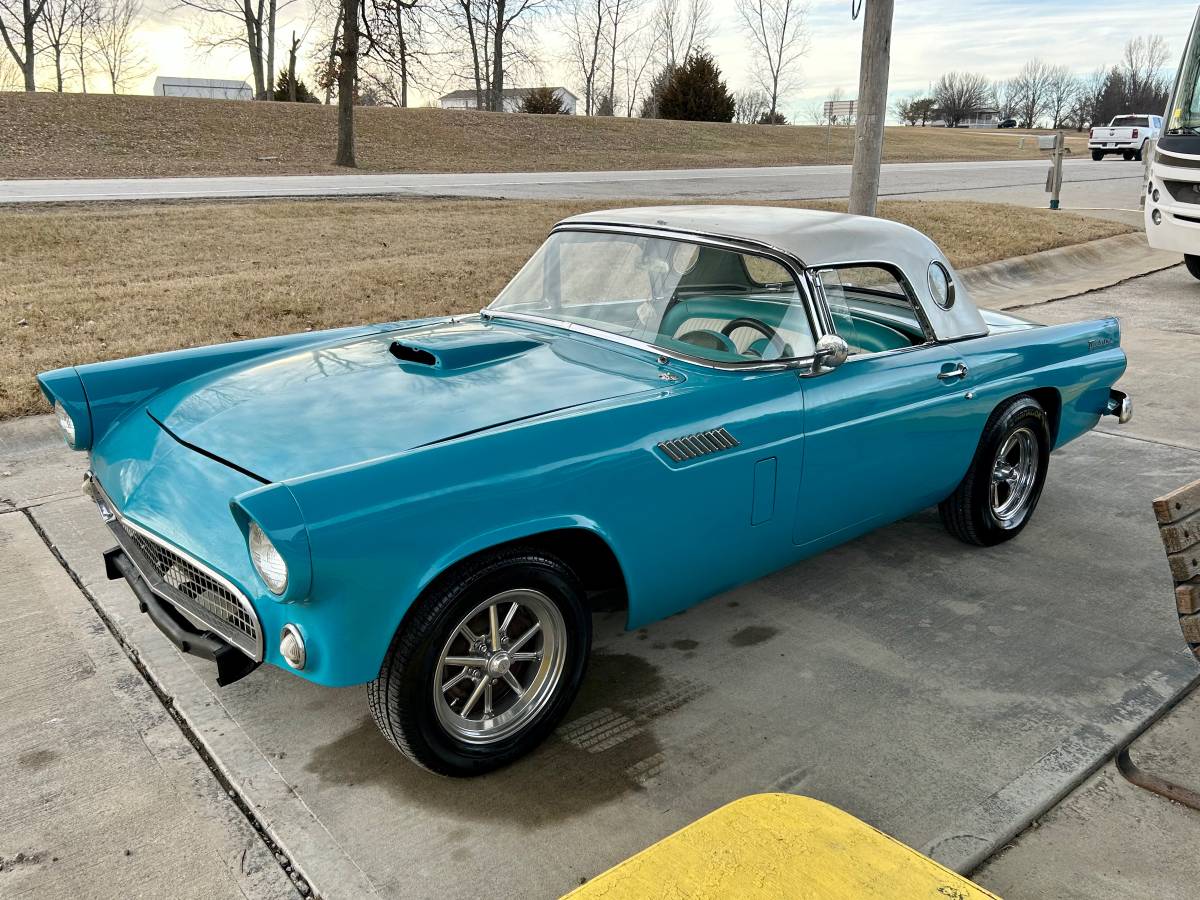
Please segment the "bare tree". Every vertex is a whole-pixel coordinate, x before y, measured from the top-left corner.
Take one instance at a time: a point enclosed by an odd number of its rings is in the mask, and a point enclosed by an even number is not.
[[[64,89],[64,56],[71,48],[72,41],[82,10],[81,4],[76,0],[46,0],[46,4],[39,22],[42,50],[51,54],[56,80],[56,91],[62,93]]]
[[[747,38],[753,54],[753,77],[769,97],[769,120],[774,121],[780,94],[796,87],[796,67],[809,46],[805,27],[806,9],[800,0],[735,0],[741,27]]]
[[[360,21],[361,10],[359,0],[342,0],[341,7],[342,38],[340,46],[338,78],[338,130],[335,166],[356,167],[354,119],[354,105],[357,98]]]
[[[991,92],[988,80],[985,76],[975,73],[954,71],[942,75],[933,88],[933,97],[941,117],[949,127],[955,127],[965,118],[986,106]]]
[[[276,23],[279,12],[292,4],[296,0],[174,0],[178,8],[187,8],[200,13],[204,24],[213,26],[197,35],[196,41],[200,46],[210,49],[226,46],[240,46],[246,49],[250,60],[256,99],[267,99],[274,86],[274,68],[276,37]]]
[[[0,36],[11,57],[23,74],[24,91],[31,92],[36,91],[35,66],[37,51],[35,37],[47,0],[0,0]]]
[[[1103,100],[1108,79],[1108,71],[1103,67],[1099,67],[1080,79],[1078,89],[1075,96],[1073,117],[1079,130],[1092,125],[1096,124]]]
[[[563,29],[566,40],[566,56],[575,76],[579,78],[583,89],[585,115],[593,115],[598,97],[597,80],[598,70],[602,60],[602,49],[606,49],[610,12],[610,0],[571,0],[563,22]]]
[[[1070,111],[1073,100],[1080,87],[1078,79],[1065,65],[1051,66],[1048,73],[1045,109],[1051,120],[1051,128],[1056,129],[1060,128]]]
[[[1015,119],[1018,113],[1017,104],[1018,89],[1015,79],[1008,79],[995,81],[991,88],[991,102],[999,114],[1001,120]]]
[[[87,80],[92,70],[92,64],[96,55],[96,32],[99,28],[100,0],[72,0],[77,10],[74,26],[70,38],[70,50],[81,92],[88,93]]]
[[[637,32],[637,17],[644,0],[608,0],[608,18],[606,34],[609,75],[607,94],[613,105],[613,113],[616,109],[618,85],[617,80],[619,67],[623,72],[626,66],[619,66],[618,58],[627,53]]]
[[[649,81],[655,62],[659,56],[663,45],[661,32],[657,29],[657,19],[652,9],[647,13],[640,0],[634,0],[638,5],[630,8],[632,17],[620,31],[619,38],[614,22],[614,36],[613,63],[621,79],[621,91],[624,95],[623,104],[626,117],[632,117],[643,99],[643,92]],[[613,85],[615,102],[617,86]],[[628,6],[630,0],[622,0]]]
[[[1047,110],[1052,68],[1039,58],[1034,58],[1025,63],[1013,80],[1015,95],[1015,103],[1021,125],[1026,128],[1033,128],[1038,120]]]
[[[421,0],[371,0],[364,8],[364,30],[368,39],[364,56],[378,65],[363,67],[362,77],[370,79],[386,103],[401,107],[408,107],[411,88],[428,80],[430,52],[427,36],[427,19],[430,8]]]
[[[95,44],[97,54],[110,81],[112,93],[116,94],[144,75],[146,62],[134,35],[144,21],[141,0],[102,0],[98,10]]]
[[[1162,70],[1169,56],[1169,47],[1161,34],[1136,37],[1127,42],[1123,50],[1120,67],[1125,79],[1125,85],[1130,111],[1147,112],[1161,94],[1166,93],[1167,87]]]
[[[660,34],[665,67],[674,69],[690,57],[693,51],[704,47],[715,34],[710,0],[659,0],[655,10],[656,28]]]
[[[734,122],[742,124],[755,124],[769,108],[769,98],[764,91],[757,89],[744,89],[734,94],[735,105]]]
[[[22,89],[23,85],[23,75],[21,71],[14,63],[8,54],[0,54],[0,91],[10,91]]]

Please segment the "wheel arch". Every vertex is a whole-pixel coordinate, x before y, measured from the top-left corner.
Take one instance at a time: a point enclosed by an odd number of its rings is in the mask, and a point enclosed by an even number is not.
[[[626,575],[611,541],[594,522],[584,519],[569,517],[536,523],[483,535],[457,548],[430,567],[420,586],[418,597],[451,576],[456,570],[481,558],[518,547],[540,550],[557,558],[573,570],[583,585],[587,602],[593,611],[627,610],[629,606],[629,591]]]

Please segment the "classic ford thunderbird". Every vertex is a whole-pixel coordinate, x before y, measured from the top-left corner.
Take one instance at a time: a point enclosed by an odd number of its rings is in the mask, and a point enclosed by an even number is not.
[[[92,457],[85,485],[116,540],[105,556],[108,575],[128,581],[143,610],[181,650],[214,660],[218,684],[229,684],[265,662],[325,686],[369,684],[369,704],[384,735],[411,760],[440,774],[475,775],[512,761],[544,740],[571,705],[588,665],[593,610],[621,608],[633,629],[936,503],[949,533],[973,545],[994,545],[1019,535],[1037,507],[1052,450],[1088,432],[1106,413],[1127,420],[1131,402],[1112,387],[1126,366],[1116,319],[1048,326],[978,309],[938,246],[916,230],[884,220],[782,208],[691,206],[610,210],[565,219],[496,299],[479,314],[373,325],[228,344],[55,370],[39,377],[70,445]]]

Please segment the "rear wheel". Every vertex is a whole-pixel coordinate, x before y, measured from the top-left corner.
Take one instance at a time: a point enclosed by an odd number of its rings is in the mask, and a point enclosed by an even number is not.
[[[1185,265],[1189,273],[1196,279],[1200,279],[1200,256],[1188,254],[1184,257]]]
[[[1103,160],[1105,154],[1101,151],[1097,150],[1091,150],[1091,156],[1094,161],[1099,161]]]
[[[1138,161],[1142,161],[1144,152],[1146,146],[1146,142],[1143,142],[1139,147],[1133,154],[1133,159]]]
[[[591,642],[591,621],[582,590],[573,572],[560,560],[532,549],[515,549],[484,558],[453,571],[419,600],[394,638],[378,678],[369,685],[369,701],[377,723],[386,738],[414,763],[442,775],[463,776],[482,774],[512,762],[539,745],[566,713],[582,682]]]
[[[1134,159],[1135,155],[1134,151],[1127,150],[1122,152],[1122,158],[1126,161],[1130,161]]]
[[[1049,422],[1045,411],[1033,397],[1023,396],[1009,401],[993,412],[986,425],[970,468],[952,495],[938,505],[942,520],[949,532],[964,542],[982,546],[992,546],[1016,537],[1028,522],[1040,498],[1046,474],[1050,448]]]

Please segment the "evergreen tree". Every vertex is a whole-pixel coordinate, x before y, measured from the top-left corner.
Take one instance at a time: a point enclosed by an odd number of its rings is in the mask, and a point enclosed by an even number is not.
[[[520,112],[536,114],[558,114],[564,112],[562,100],[550,87],[538,87],[530,90],[523,99],[519,108]]]
[[[662,118],[693,121],[732,122],[736,102],[721,77],[721,73],[711,55],[703,52],[695,52],[673,74],[666,86],[661,99],[659,113]]]
[[[289,72],[285,69],[279,73],[273,93],[273,99],[277,101],[289,101]],[[315,103],[320,102],[307,87],[302,79],[296,79],[296,102]]]

